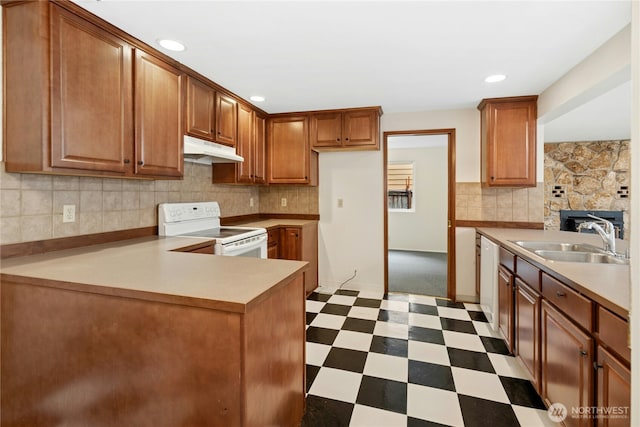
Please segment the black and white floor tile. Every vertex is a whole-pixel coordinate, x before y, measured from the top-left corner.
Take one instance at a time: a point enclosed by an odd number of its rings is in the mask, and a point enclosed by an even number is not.
[[[302,426],[491,426],[553,426],[542,402],[518,363],[492,329],[477,304],[455,303],[442,299],[418,295],[396,294],[383,295],[365,291],[341,290],[326,294],[322,289],[308,296],[306,307],[307,315],[307,409]]]

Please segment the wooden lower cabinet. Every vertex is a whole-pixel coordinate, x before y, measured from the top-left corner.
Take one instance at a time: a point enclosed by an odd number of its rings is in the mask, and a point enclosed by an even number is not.
[[[305,336],[304,299],[301,273],[271,288],[268,293],[246,305],[243,310],[227,311],[223,303],[217,308],[188,305],[183,298],[169,295],[159,300],[93,293],[92,287],[76,284],[76,290],[48,286],[40,280],[29,283],[4,280],[0,283],[2,336],[1,380],[2,384],[1,414],[3,426],[38,426],[68,424],[83,426],[265,426],[269,425],[288,426],[300,425],[304,410],[305,388]]]
[[[613,411],[608,415],[600,415],[597,419],[597,425],[600,427],[621,427],[630,425],[631,387],[631,374],[630,369],[623,364],[603,347],[598,346],[597,351],[597,361],[595,365],[597,372],[597,386],[596,391],[597,407],[604,410]]]
[[[541,310],[541,396],[547,406],[556,403],[562,403],[568,410],[568,415],[564,422],[567,427],[584,427],[592,425],[593,419],[586,417],[571,417],[572,408],[584,408],[593,406],[594,373],[593,364],[594,339],[573,324],[571,320],[555,309],[546,301],[542,301]]]
[[[579,292],[579,287],[562,281],[524,259],[501,247],[498,271],[498,330],[509,349],[518,358],[525,369],[532,384],[547,406],[557,403],[564,405],[569,413],[562,424],[568,427],[607,426],[629,426],[631,418],[630,409],[630,371],[629,324],[623,313],[614,312]]]
[[[498,270],[498,328],[510,352],[514,352],[514,292],[513,294],[514,275],[502,265],[499,265]]]
[[[515,310],[516,333],[515,340],[517,354],[529,374],[531,381],[536,391],[540,392],[540,315],[541,297],[529,287],[520,279],[516,277]]]
[[[317,223],[313,222],[300,226],[285,226],[279,228],[279,234],[277,250],[278,254],[276,258],[283,259],[305,261],[309,263],[308,269],[304,274],[305,290],[307,295],[311,293],[318,285],[318,232]],[[269,258],[271,258],[271,252],[269,252]]]
[[[271,228],[267,230],[268,234],[267,255],[268,259],[278,259],[279,257],[280,235],[280,231],[279,226],[275,228]]]

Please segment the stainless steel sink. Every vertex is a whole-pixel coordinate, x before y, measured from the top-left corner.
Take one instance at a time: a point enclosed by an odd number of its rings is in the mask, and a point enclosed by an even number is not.
[[[603,253],[603,250],[593,245],[588,244],[572,243],[549,242],[543,241],[514,241],[512,242],[530,251],[536,251],[540,250],[547,251],[559,251],[563,252],[567,251],[576,252],[580,252]]]
[[[548,260],[566,262],[594,263],[603,264],[617,264],[624,265],[629,264],[629,259],[615,256],[593,245],[578,243],[551,242],[541,241],[512,241],[512,242],[537,255]]]
[[[568,262],[596,263],[609,264],[629,264],[629,259],[617,257],[606,253],[583,252],[579,251],[568,251],[560,250],[562,251],[550,250],[535,250],[534,253],[546,259],[550,260]]]

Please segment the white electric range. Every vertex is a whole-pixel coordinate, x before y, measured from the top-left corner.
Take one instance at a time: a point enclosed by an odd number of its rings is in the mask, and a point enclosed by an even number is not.
[[[214,254],[226,256],[242,256],[260,258],[267,258],[267,229],[261,228],[221,226],[220,221],[220,209],[217,202],[193,202],[191,203],[164,203],[159,205],[158,235],[163,236],[173,236],[207,238],[216,239]]]

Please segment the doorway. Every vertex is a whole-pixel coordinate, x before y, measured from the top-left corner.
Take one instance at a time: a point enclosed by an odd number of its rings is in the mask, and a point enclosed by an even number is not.
[[[384,291],[414,293],[455,299],[455,129],[436,129],[432,130],[388,131],[383,134],[384,223]]]

